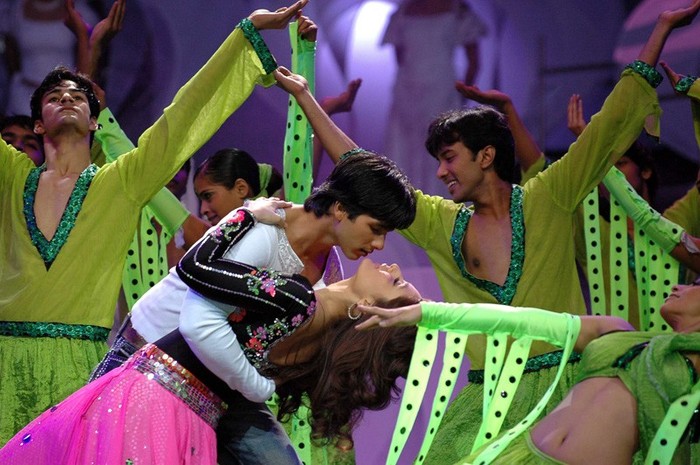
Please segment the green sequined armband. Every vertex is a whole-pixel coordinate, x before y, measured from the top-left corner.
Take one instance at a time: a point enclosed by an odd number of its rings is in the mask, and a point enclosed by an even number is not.
[[[67,324],[47,322],[9,322],[5,321],[0,323],[0,336],[23,337],[31,337],[38,338],[42,337],[55,338],[64,338],[86,340],[101,342],[106,342],[110,329],[91,325],[85,325]]]
[[[257,29],[248,18],[245,18],[239,22],[238,26],[242,31],[247,40],[251,43],[263,66],[265,72],[269,74],[277,68],[277,64],[275,60],[261,35],[259,33]]]
[[[698,77],[695,76],[685,76],[677,82],[674,88],[677,93],[687,94],[689,90]]]
[[[346,152],[340,156],[339,161],[342,161],[347,158],[351,156],[359,153],[366,152],[366,150],[358,147],[350,150]]]
[[[662,82],[663,78],[661,74],[652,66],[640,60],[636,60],[624,68],[629,69],[634,71],[644,77],[651,86],[655,89]]]

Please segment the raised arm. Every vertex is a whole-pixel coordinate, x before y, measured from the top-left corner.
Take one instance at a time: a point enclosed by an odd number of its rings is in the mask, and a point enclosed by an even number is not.
[[[352,109],[357,93],[362,83],[362,79],[357,78],[349,82],[345,90],[336,96],[331,96],[323,98],[320,103],[323,110],[329,117],[337,113],[350,112]],[[320,167],[323,150],[323,146],[317,138],[314,138],[313,151],[313,176],[316,180]]]
[[[583,114],[583,102],[581,96],[578,94],[572,94],[567,105],[567,128],[577,137],[581,135],[587,125],[586,121]]]
[[[686,7],[662,12],[659,16],[652,32],[639,54],[637,60],[643,62],[652,67],[656,66],[661,52],[669,35],[674,29],[686,26],[692,23],[692,22],[700,10],[700,0],[694,0]]]
[[[308,83],[303,77],[293,73],[283,67],[279,67],[273,74],[279,86],[294,97],[309,121],[317,137],[333,161],[337,163],[342,155],[353,149],[357,148],[357,144],[339,128],[335,124],[309,91]]]
[[[493,334],[501,332],[511,334],[516,338],[531,335],[535,335],[555,344],[562,345],[569,328],[569,320],[580,318],[580,328],[574,348],[580,353],[590,341],[604,334],[614,331],[632,331],[633,327],[627,321],[614,317],[581,317],[573,315],[526,307],[513,307],[496,304],[461,304],[437,302],[424,302],[412,305],[393,309],[377,307],[358,306],[359,310],[372,316],[355,328],[363,330],[379,327],[418,325],[428,328],[462,332],[466,334],[480,333]]]
[[[86,23],[75,7],[75,0],[66,0],[65,5],[66,13],[65,24],[77,37],[77,57],[76,62],[78,71],[84,73],[94,81],[98,82],[99,66],[104,50],[113,37],[121,30],[126,9],[126,0],[115,0],[106,18],[99,22],[93,27]]]
[[[291,6],[272,12],[265,10],[257,10],[239,24],[202,68],[178,91],[171,104],[163,111],[163,115],[148,129],[140,137],[136,148],[115,163],[113,169],[117,169],[127,195],[137,203],[144,203],[169,181],[177,171],[219,128],[223,123],[251,94],[256,84],[271,85],[275,80],[269,75],[276,67],[276,63],[258,30],[286,26],[287,22],[297,14],[308,0],[300,0]]]
[[[685,75],[677,73],[665,62],[659,62],[669,79],[670,84],[674,88],[674,92],[678,95],[685,96],[689,98],[691,106],[695,136],[698,147],[700,148],[700,83],[697,79],[697,76]]]
[[[484,91],[473,85],[468,85],[464,82],[457,82],[455,86],[458,92],[465,98],[487,105],[491,105],[505,115],[508,124],[513,136],[515,147],[515,154],[520,163],[522,171],[526,171],[539,160],[544,156],[540,148],[527,128],[520,117],[515,106],[512,101],[511,97],[507,94],[495,89]]]

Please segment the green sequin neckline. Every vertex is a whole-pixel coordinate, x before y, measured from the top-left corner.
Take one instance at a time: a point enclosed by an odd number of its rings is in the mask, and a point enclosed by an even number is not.
[[[44,261],[48,270],[66,241],[75,224],[77,216],[80,211],[90,185],[98,169],[96,165],[92,164],[85,168],[78,178],[69,199],[53,238],[49,241],[37,226],[34,208],[35,199],[40,176],[46,169],[45,164],[31,170],[26,180],[24,192],[24,214],[30,238]]]
[[[453,258],[463,277],[475,284],[479,288],[487,291],[496,299],[499,304],[510,305],[516,292],[517,285],[522,274],[524,259],[524,247],[525,231],[523,211],[522,207],[523,191],[521,186],[514,185],[511,194],[510,212],[512,233],[511,252],[511,257],[509,269],[506,280],[503,286],[475,277],[467,271],[462,253],[461,246],[465,236],[469,221],[473,214],[473,209],[463,205],[457,215],[451,241]]]

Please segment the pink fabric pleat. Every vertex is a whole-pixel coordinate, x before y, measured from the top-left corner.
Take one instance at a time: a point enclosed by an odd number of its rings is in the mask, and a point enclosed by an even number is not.
[[[134,369],[131,361],[94,381],[73,394],[56,406],[46,411],[15,435],[0,451],[0,463],[5,465],[48,464],[77,465],[99,464],[106,465],[216,465],[216,443],[214,430],[180,399],[146,375]]]

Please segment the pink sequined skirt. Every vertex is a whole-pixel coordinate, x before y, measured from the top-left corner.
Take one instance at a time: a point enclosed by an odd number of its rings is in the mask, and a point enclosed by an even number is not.
[[[56,406],[48,410],[24,428],[0,450],[0,463],[4,465],[50,464],[77,465],[97,464],[104,465],[216,465],[216,442],[214,428],[225,406],[195,378],[155,346],[149,344],[135,354],[122,366],[87,385]]]

